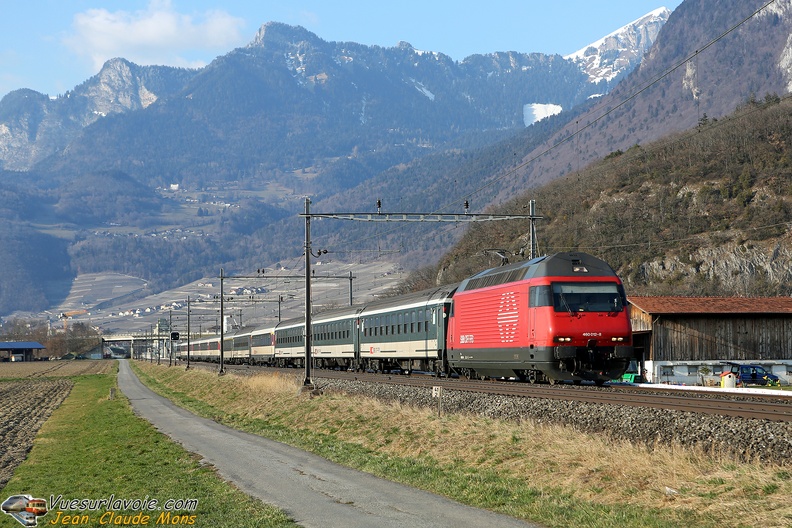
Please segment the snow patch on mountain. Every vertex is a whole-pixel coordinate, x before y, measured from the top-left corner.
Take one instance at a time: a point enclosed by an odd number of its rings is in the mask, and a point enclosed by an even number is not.
[[[411,78],[410,80],[413,82],[415,88],[429,99],[433,101],[435,100],[435,94],[425,87],[425,85],[419,81]]]
[[[632,70],[641,60],[654,42],[660,30],[667,20],[671,12],[666,7],[661,7],[628,24],[593,43],[565,57],[578,63],[583,71],[589,75],[590,81],[595,83],[603,81],[609,82]]]
[[[547,117],[560,113],[563,109],[560,105],[552,104],[546,104],[533,103],[523,105],[523,122],[526,127]]]

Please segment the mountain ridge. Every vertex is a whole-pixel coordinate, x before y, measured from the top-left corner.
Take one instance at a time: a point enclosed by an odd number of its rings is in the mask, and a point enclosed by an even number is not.
[[[392,189],[402,207],[437,207],[448,198],[448,188],[468,188],[490,177],[513,155],[560,125],[566,117],[550,116],[526,128],[526,104],[554,104],[571,110],[610,87],[592,83],[579,65],[558,55],[509,52],[475,54],[457,63],[441,53],[421,51],[404,42],[391,49],[325,41],[306,30],[278,23],[264,24],[250,44],[228,52],[200,70],[140,66],[115,58],[98,75],[53,101],[38,98],[22,108],[9,108],[18,94],[0,101],[0,145],[10,145],[8,130],[14,130],[16,161],[3,157],[2,180],[31,186],[41,206],[28,221],[57,224],[56,237],[69,242],[69,262],[60,263],[66,274],[100,271],[99,266],[145,278],[154,289],[178,284],[222,265],[230,269],[261,266],[261,259],[279,260],[294,250],[290,235],[301,229],[291,216],[301,211],[301,195],[311,195],[318,203],[352,191],[361,197],[357,204],[373,202],[380,176],[392,173]],[[79,209],[82,194],[62,191],[104,174],[117,175],[111,187],[141,194],[131,189],[151,189],[152,195],[137,217],[124,207],[97,207],[116,199],[108,188],[89,195],[100,215]],[[440,251],[460,235],[452,230],[433,238],[392,240],[402,247],[403,259],[413,260],[421,251]],[[35,143],[45,129],[57,140],[46,148]],[[401,191],[408,180],[417,189],[431,190],[432,197]],[[455,165],[456,186],[445,178],[443,165]],[[25,115],[10,125],[1,117]],[[343,243],[345,229],[331,234]],[[183,225],[176,238],[173,219]],[[474,172],[466,168],[465,159],[477,166]],[[479,154],[492,157],[489,161],[476,159]],[[388,207],[398,203],[386,196]],[[238,240],[233,248],[223,243]]]

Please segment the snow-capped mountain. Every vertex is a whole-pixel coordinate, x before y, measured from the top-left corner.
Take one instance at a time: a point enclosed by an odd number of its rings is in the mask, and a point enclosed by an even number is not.
[[[617,81],[636,66],[654,42],[659,32],[671,13],[667,8],[661,7],[611,33],[599,40],[565,57],[576,62],[589,77],[590,82],[596,83],[604,81],[609,83]]]
[[[510,149],[509,159],[556,128],[560,120],[542,118],[585,104],[590,97],[609,91],[616,82],[593,83],[576,62],[555,54],[504,52],[474,54],[458,62],[439,52],[419,50],[404,41],[391,48],[325,40],[305,29],[271,21],[263,25],[250,44],[230,51],[199,70],[137,65],[119,58],[107,62],[101,72],[55,100],[31,90],[14,90],[0,100],[0,217],[5,227],[0,242],[17,261],[4,263],[4,278],[0,278],[0,313],[45,306],[47,290],[19,295],[13,284],[40,284],[53,270],[129,270],[167,286],[216,264],[203,256],[222,255],[221,259],[247,258],[246,248],[267,246],[267,259],[276,260],[291,252],[292,224],[278,223],[278,245],[261,240],[280,219],[294,212],[294,196],[311,196],[319,208],[322,199],[332,200],[333,209],[355,189],[377,189],[383,195],[400,196],[399,205],[411,210],[434,210],[453,184],[445,180],[451,165],[461,165],[487,147],[500,152],[499,141],[519,134],[519,149]],[[176,187],[180,193],[194,193],[226,203],[245,197],[239,213],[208,215],[204,206],[184,217],[191,226],[200,215],[200,234],[176,244],[167,241],[168,261],[179,265],[146,269],[158,261],[147,256],[160,253],[159,237],[144,240],[132,228],[159,232],[165,208],[188,211],[159,191]],[[230,233],[216,234],[227,229],[235,235],[255,238],[228,256],[217,247]],[[474,182],[485,175],[483,166],[458,173],[458,181]],[[51,224],[74,227],[74,237],[50,234]],[[36,277],[26,274],[28,255],[37,255]],[[130,231],[117,235],[107,233],[106,227],[130,226]],[[254,189],[268,189],[253,199],[244,195]],[[130,265],[126,255],[138,255],[141,261]],[[57,256],[40,249],[61,247]],[[367,199],[344,204],[356,208]]]
[[[639,65],[644,55],[653,44],[660,30],[672,12],[665,7],[661,7],[628,24],[574,53],[563,57],[575,63],[586,76],[589,84],[600,88],[589,95],[589,97],[598,97],[606,94],[625,76]],[[542,119],[562,112],[565,108],[561,105],[548,102],[536,102],[523,105],[524,125],[528,126]]]

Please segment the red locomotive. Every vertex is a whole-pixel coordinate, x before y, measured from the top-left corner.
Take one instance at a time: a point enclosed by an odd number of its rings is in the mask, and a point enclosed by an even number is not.
[[[468,377],[497,377],[516,378],[532,382],[593,381],[599,385],[623,375],[633,354],[632,335],[626,297],[622,283],[611,267],[603,261],[585,253],[560,253],[484,271],[462,282],[453,296],[453,305],[448,324],[447,353],[449,367]]]

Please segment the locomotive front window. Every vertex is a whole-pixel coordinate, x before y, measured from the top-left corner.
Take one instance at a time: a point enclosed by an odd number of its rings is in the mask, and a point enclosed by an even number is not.
[[[624,300],[623,289],[616,283],[553,283],[552,286],[554,311],[559,312],[621,312],[624,308]]]

